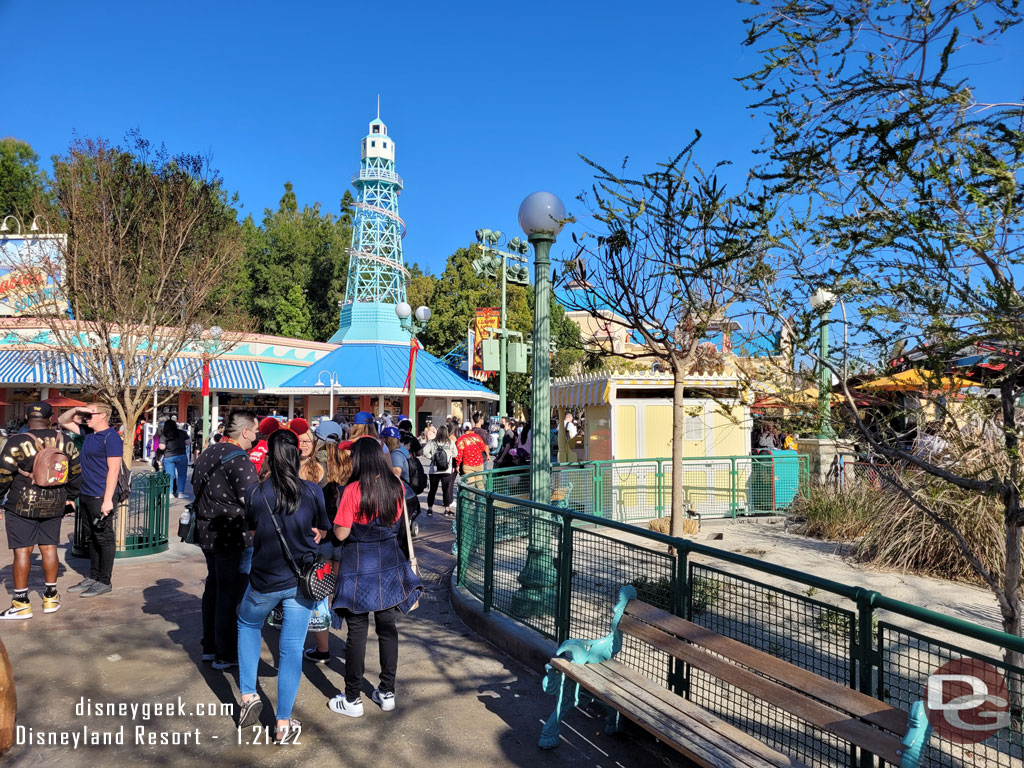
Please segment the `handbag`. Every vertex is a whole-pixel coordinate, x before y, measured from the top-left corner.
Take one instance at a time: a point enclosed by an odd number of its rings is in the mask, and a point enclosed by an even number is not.
[[[276,512],[272,510],[264,497],[264,502],[270,514],[276,532],[285,554],[285,558],[298,581],[299,589],[305,598],[318,602],[335,593],[337,584],[337,574],[334,570],[332,563],[328,561],[319,553],[314,556],[310,562],[303,562],[301,569],[297,566],[278,522]]]

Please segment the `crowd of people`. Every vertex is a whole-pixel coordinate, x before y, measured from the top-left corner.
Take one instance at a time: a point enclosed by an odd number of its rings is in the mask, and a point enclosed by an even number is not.
[[[351,718],[363,715],[361,689],[370,614],[379,640],[381,673],[370,699],[385,712],[395,708],[398,667],[397,617],[414,607],[423,586],[412,566],[413,521],[420,512],[419,494],[426,493],[426,515],[433,515],[438,494],[444,514],[453,516],[456,478],[471,484],[484,468],[529,463],[530,424],[505,418],[487,428],[480,412],[461,424],[453,418],[414,435],[412,422],[404,417],[380,418],[362,411],[348,424],[324,418],[311,425],[304,419],[258,418],[251,410],[232,410],[197,456],[193,429],[169,419],[156,431],[151,448],[157,466],[168,475],[173,496],[192,496],[179,528],[185,540],[200,546],[208,569],[202,599],[201,661],[216,670],[238,669],[241,698],[238,722],[243,727],[258,722],[263,704],[256,690],[262,628],[268,623],[281,629],[275,738],[282,742],[301,725],[292,714],[304,662],[323,664],[330,660],[330,630],[347,627],[344,689],[327,702],[332,711]],[[43,613],[53,613],[62,607],[56,580],[61,519],[79,505],[88,526],[89,576],[66,590],[87,599],[111,592],[120,473],[124,467],[122,433],[110,425],[111,407],[99,403],[67,409],[56,421],[50,404],[40,402],[28,408],[25,430],[9,438],[0,450],[0,489],[9,545],[14,555],[12,602],[0,619],[32,619],[28,587],[30,556],[38,545],[44,570]],[[338,579],[335,593],[315,603],[302,588],[303,568],[313,562],[328,565]]]

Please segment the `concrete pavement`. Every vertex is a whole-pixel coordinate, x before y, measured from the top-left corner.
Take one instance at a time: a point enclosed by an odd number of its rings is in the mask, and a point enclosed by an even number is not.
[[[13,766],[91,767],[97,764],[197,765],[213,761],[221,765],[333,765],[417,768],[440,761],[452,766],[602,766],[606,768],[677,764],[674,755],[641,732],[615,739],[602,735],[602,714],[574,711],[566,720],[564,745],[549,753],[536,748],[540,725],[553,708],[553,699],[540,691],[540,677],[474,635],[453,613],[449,599],[452,537],[449,518],[422,516],[417,552],[427,590],[418,610],[400,620],[400,654],[396,711],[385,714],[368,700],[378,671],[375,642],[368,645],[363,719],[348,719],[330,712],[325,704],[342,686],[344,640],[332,631],[332,661],[324,667],[306,663],[293,715],[304,723],[299,745],[270,746],[262,728],[241,732],[234,726],[233,707],[238,695],[237,671],[219,672],[200,662],[200,601],[206,567],[199,548],[173,541],[168,553],[115,562],[113,593],[88,600],[65,592],[89,570],[87,561],[70,557],[70,546],[60,547],[62,610],[45,616],[41,610],[42,571],[36,553],[30,579],[34,619],[0,624],[0,630],[14,669],[21,736],[46,742],[67,733],[68,745],[30,744],[17,745],[3,760]],[[265,703],[261,724],[272,731],[277,631],[267,628],[259,675]],[[11,561],[4,534],[0,534],[0,600],[9,600]],[[91,746],[72,741],[104,734],[123,737],[123,744]],[[111,716],[87,716],[88,704],[115,708]],[[171,515],[173,533],[183,502],[173,501]],[[69,517],[62,528],[62,541],[70,541],[73,526]],[[158,703],[169,711],[156,713]]]

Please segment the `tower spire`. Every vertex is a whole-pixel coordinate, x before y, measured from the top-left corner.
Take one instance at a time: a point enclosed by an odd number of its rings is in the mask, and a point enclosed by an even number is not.
[[[406,300],[406,281],[408,274],[403,261],[402,241],[406,227],[398,214],[398,197],[403,187],[403,180],[395,171],[395,146],[386,126],[379,116],[379,97],[378,93],[378,117],[370,122],[368,132],[361,142],[361,166],[351,181],[358,191],[358,201],[354,204],[355,216],[345,297],[341,307],[339,328],[330,341],[335,343],[357,341],[378,341],[408,343],[408,335],[402,329],[395,312],[395,305]]]

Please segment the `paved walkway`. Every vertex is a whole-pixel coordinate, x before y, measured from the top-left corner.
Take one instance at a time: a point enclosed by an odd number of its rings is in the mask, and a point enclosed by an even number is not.
[[[87,573],[88,561],[70,557],[70,546],[61,548],[60,588],[65,602],[58,614],[41,613],[42,572],[36,553],[30,580],[35,618],[2,624],[2,638],[13,664],[18,697],[18,722],[35,740],[68,731],[68,739],[123,730],[124,743],[106,746],[16,746],[3,760],[12,766],[94,767],[98,762],[112,764],[182,765],[215,762],[220,765],[293,764],[423,768],[442,759],[447,766],[595,766],[627,768],[669,764],[667,752],[642,734],[619,739],[602,735],[602,717],[576,710],[567,718],[562,747],[549,753],[535,747],[541,722],[550,713],[554,700],[540,692],[539,677],[472,634],[453,613],[449,601],[449,578],[452,568],[450,519],[424,516],[417,551],[428,590],[417,611],[399,622],[401,645],[396,711],[385,714],[369,702],[368,693],[377,677],[376,645],[371,640],[367,653],[366,716],[352,721],[329,711],[325,704],[342,686],[344,641],[332,632],[331,649],[335,657],[327,666],[306,665],[293,715],[304,723],[300,745],[274,747],[260,731],[238,732],[232,718],[217,710],[238,700],[237,674],[217,672],[199,662],[200,600],[206,568],[199,549],[173,541],[170,551],[145,558],[116,560],[113,593],[89,600],[63,592]],[[261,725],[274,726],[276,632],[267,629],[259,678],[266,703]],[[0,534],[0,601],[10,600],[11,560],[4,534]],[[84,717],[82,703],[128,705],[125,715]],[[144,708],[170,702],[171,714],[145,713]],[[62,541],[70,541],[73,528],[70,517],[64,521]],[[173,501],[171,515],[172,533],[183,502]]]

